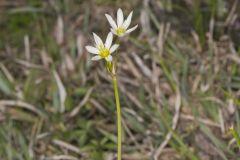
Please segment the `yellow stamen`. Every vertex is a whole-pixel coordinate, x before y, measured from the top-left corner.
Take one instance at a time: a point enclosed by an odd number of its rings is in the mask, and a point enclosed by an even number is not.
[[[100,45],[99,48],[99,55],[103,58],[105,58],[109,56],[110,52],[104,45]]]
[[[126,29],[125,28],[121,26],[122,27],[118,27],[116,30],[116,33],[119,37],[120,36],[126,32]]]

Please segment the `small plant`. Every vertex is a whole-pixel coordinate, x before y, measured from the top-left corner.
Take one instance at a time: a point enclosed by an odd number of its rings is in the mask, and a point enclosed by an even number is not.
[[[237,144],[240,150],[240,136],[239,135],[233,126],[229,128],[229,130],[233,136],[236,141]]]
[[[132,17],[133,12],[131,12],[128,16],[126,20],[124,20],[124,18],[123,13],[121,9],[118,9],[117,14],[117,24],[110,15],[106,14],[105,15],[111,27],[111,32],[108,33],[105,43],[104,44],[102,40],[97,34],[93,33],[94,40],[95,42],[95,46],[86,46],[87,52],[91,53],[96,55],[90,59],[94,61],[96,60],[105,59],[106,61],[106,68],[108,72],[111,76],[113,81],[114,91],[116,103],[117,121],[117,129],[118,137],[117,141],[118,147],[117,146],[118,152],[118,160],[121,160],[122,148],[122,141],[121,112],[120,102],[119,98],[118,85],[116,73],[116,63],[113,59],[112,55],[111,54],[117,50],[119,46],[120,38],[126,35],[127,35],[133,31],[139,26],[137,25],[129,29],[128,28],[130,25]],[[112,46],[113,38],[113,34],[117,36],[118,38],[117,40],[118,44],[113,44]]]

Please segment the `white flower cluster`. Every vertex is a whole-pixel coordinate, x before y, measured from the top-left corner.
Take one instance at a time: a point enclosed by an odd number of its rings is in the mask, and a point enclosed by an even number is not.
[[[117,12],[117,24],[110,15],[106,14],[105,15],[111,27],[111,32],[109,32],[105,42],[104,44],[102,40],[98,35],[97,36],[94,32],[93,35],[95,43],[95,46],[86,46],[86,48],[88,52],[97,55],[91,58],[93,59],[90,60],[97,60],[104,59],[107,61],[112,61],[112,57],[111,55],[119,46],[119,44],[114,44],[112,45],[113,38],[113,34],[114,34],[119,37],[123,37],[123,36],[128,34],[133,31],[139,26],[137,25],[129,29],[128,28],[130,25],[132,17],[133,12],[131,12],[128,16],[126,20],[124,20],[122,9],[119,8]]]

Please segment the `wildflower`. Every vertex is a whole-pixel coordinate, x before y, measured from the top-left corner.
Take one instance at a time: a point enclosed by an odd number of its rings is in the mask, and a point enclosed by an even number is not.
[[[99,36],[97,36],[94,32],[93,34],[95,42],[95,47],[91,46],[86,46],[86,48],[88,52],[97,55],[93,57],[92,58],[91,60],[96,60],[105,59],[107,61],[112,61],[112,57],[111,54],[120,46],[117,44],[112,45],[113,36],[114,35],[110,32],[107,37],[105,43],[103,43],[103,42]]]
[[[123,14],[122,9],[119,8],[117,12],[117,25],[116,23],[110,15],[106,14],[105,15],[108,21],[112,28],[111,27],[111,32],[120,37],[124,36],[124,35],[128,34],[133,31],[139,26],[137,25],[129,29],[128,28],[131,22],[133,11],[131,11],[131,12],[128,16],[126,20],[124,22],[124,18]]]

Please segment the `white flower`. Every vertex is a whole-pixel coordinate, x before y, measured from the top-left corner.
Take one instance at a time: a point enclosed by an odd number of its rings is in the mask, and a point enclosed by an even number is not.
[[[103,42],[99,36],[97,36],[94,32],[93,34],[95,42],[95,47],[91,46],[86,46],[86,48],[88,52],[97,55],[93,57],[92,58],[91,60],[99,60],[104,58],[104,59],[108,61],[112,61],[112,58],[111,53],[112,53],[120,46],[117,44],[112,45],[113,36],[114,35],[110,32],[107,37],[105,42],[103,45]]]
[[[126,20],[124,22],[124,18],[123,14],[122,9],[119,8],[117,12],[117,25],[116,23],[110,15],[106,14],[105,15],[108,21],[112,28],[111,27],[111,32],[120,37],[121,37],[135,30],[138,26],[138,25],[135,26],[129,29],[128,28],[131,22],[133,11],[131,11],[131,12],[128,16]]]

